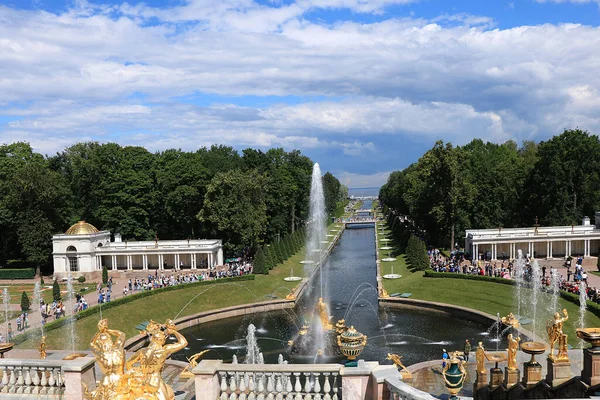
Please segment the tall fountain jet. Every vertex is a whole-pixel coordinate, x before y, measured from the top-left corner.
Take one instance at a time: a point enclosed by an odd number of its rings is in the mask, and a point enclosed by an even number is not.
[[[325,203],[322,182],[322,177],[319,164],[315,163],[313,167],[310,196],[310,200],[309,217],[307,235],[307,248],[306,246],[307,255],[306,260],[313,260],[317,258],[316,263],[320,269],[321,266],[322,254],[321,250],[322,242],[326,237],[326,221],[327,217],[325,209]],[[323,298],[323,277],[321,268],[320,273],[320,297]]]

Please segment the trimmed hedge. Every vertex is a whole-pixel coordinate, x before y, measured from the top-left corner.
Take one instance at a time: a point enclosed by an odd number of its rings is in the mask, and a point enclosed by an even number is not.
[[[0,269],[0,279],[34,279],[36,270],[33,268],[23,268],[21,269]]]
[[[427,270],[424,275],[425,277],[434,278],[449,278],[469,280],[487,281],[488,282],[497,283],[514,286],[516,282],[515,280],[495,277],[474,275],[458,273],[450,273],[436,272],[431,270]],[[569,292],[561,290],[559,293],[560,297],[579,306],[580,304],[579,297],[580,296]],[[586,306],[588,311],[600,318],[600,304],[598,304],[588,300]],[[524,285],[528,287],[530,285]]]
[[[244,275],[236,277],[222,278],[216,280],[202,281],[156,289],[137,293],[123,297],[101,305],[96,305],[74,314],[75,321],[84,318],[100,313],[100,309],[105,310],[122,305],[135,300],[161,293],[193,287],[224,283],[255,280],[255,275]],[[72,318],[64,317],[48,323],[44,327],[44,333],[61,327],[69,322]],[[32,331],[15,336],[13,343],[17,345],[29,339]],[[36,328],[35,331],[41,331],[41,328]]]
[[[10,269],[32,268],[34,268],[34,270],[36,266],[34,263],[28,262],[24,260],[7,260],[6,266]]]
[[[432,270],[426,270],[424,276],[431,278],[449,278],[469,280],[474,280],[491,282],[509,285],[515,285],[515,280],[483,275],[485,276],[466,274],[460,273],[436,272]]]

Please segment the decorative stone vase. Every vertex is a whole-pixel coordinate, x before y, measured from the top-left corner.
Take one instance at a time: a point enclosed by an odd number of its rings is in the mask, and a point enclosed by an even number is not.
[[[337,343],[341,353],[345,356],[350,360],[355,360],[360,354],[363,350],[367,343],[367,336],[359,332],[352,326],[341,334],[337,336]]]
[[[445,385],[447,389],[451,396],[449,397],[452,399],[458,399],[457,394],[459,393],[463,386],[466,375],[466,372],[463,366],[463,362],[456,357],[456,354],[453,354],[452,358],[449,359],[442,373]]]

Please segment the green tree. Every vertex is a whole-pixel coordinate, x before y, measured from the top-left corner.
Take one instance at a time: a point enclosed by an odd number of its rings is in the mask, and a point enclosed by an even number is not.
[[[109,279],[108,273],[108,269],[107,269],[106,265],[103,265],[102,270],[102,282],[103,284],[107,284]]]
[[[223,237],[225,245],[230,252],[238,252],[245,248],[253,248],[257,246],[266,230],[267,216],[264,189],[268,178],[254,170],[250,171],[243,171],[236,169],[226,172],[217,174],[208,185],[203,208],[198,216],[200,220],[210,225],[215,233]]]
[[[57,280],[54,280],[53,285],[52,294],[53,292],[53,300],[58,302],[59,301],[61,300],[61,293],[59,284]]]
[[[29,311],[30,309],[30,301],[28,296],[26,292],[24,291],[22,292],[21,301],[21,311],[24,312]]]

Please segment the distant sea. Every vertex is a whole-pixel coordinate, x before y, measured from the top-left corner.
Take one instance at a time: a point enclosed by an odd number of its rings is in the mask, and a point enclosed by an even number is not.
[[[349,188],[349,196],[378,196],[379,194],[380,187],[368,187],[364,188]]]

